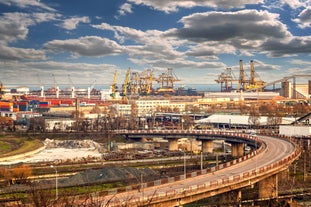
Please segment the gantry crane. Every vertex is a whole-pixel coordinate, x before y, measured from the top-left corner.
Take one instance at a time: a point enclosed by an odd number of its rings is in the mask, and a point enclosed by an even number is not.
[[[226,70],[219,75],[217,80],[215,80],[216,82],[221,84],[221,92],[228,92],[232,90],[233,89],[232,87],[232,83],[238,81],[238,78],[237,80],[232,72],[232,69],[230,68],[226,68]]]
[[[72,80],[69,74],[68,73],[68,78],[71,85],[71,98],[75,98],[75,88]]]
[[[249,83],[246,88],[248,89],[246,90],[253,90],[262,91],[264,87],[262,87],[266,84],[265,83],[264,81],[260,80],[259,76],[256,74],[254,66],[254,62],[252,59],[250,62],[250,68],[251,70]]]
[[[114,77],[113,82],[111,86],[111,93],[110,95],[114,100],[116,96],[117,82],[117,71],[114,72]]]
[[[38,73],[37,76],[40,87],[40,97],[44,97],[44,85],[43,85],[40,77]]]
[[[172,68],[168,68],[166,73],[162,73],[159,77],[160,78],[155,79],[157,82],[161,84],[160,88],[158,88],[157,93],[175,93],[174,84],[176,81],[180,81],[173,72],[173,70]]]
[[[143,95],[148,95],[150,94],[152,89],[153,73],[151,69],[146,69],[148,70],[143,71],[140,76],[140,94]]]
[[[54,83],[54,87],[56,95],[56,98],[60,98],[59,97],[60,90],[57,82],[54,74],[52,74],[53,79]]]
[[[240,72],[239,76],[238,89],[239,91],[244,90],[246,90],[247,82],[247,80],[245,78],[245,74],[243,66],[243,62],[241,59],[239,62]]]
[[[91,93],[94,88],[96,81],[97,80],[94,80],[91,85],[87,88],[87,98],[90,99],[91,97]]]
[[[4,90],[4,86],[2,82],[0,80],[0,101],[2,99],[4,95],[4,91],[2,90]]]
[[[122,91],[120,95],[121,95],[123,100],[126,100],[127,98],[128,92],[130,92],[130,81],[131,69],[129,68],[126,73],[123,85],[122,86]]]
[[[140,74],[137,72],[133,72],[131,73],[130,82],[130,91],[131,95],[139,95],[140,91]]]

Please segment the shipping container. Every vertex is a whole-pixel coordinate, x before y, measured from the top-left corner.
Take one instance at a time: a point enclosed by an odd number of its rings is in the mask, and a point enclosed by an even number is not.
[[[13,108],[13,112],[19,112],[19,108]]]
[[[61,100],[61,104],[68,104],[70,106],[74,106],[74,101],[72,100]]]
[[[61,104],[61,100],[49,100],[51,106],[59,106]]]

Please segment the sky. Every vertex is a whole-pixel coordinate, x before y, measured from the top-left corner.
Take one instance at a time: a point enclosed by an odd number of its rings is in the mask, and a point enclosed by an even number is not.
[[[0,0],[0,81],[6,86],[39,86],[43,84],[76,85],[108,85],[113,83],[114,72],[117,71],[117,84],[122,84],[128,67],[133,72],[141,72],[151,68],[155,77],[172,68],[176,77],[181,80],[177,83],[189,86],[196,84],[214,84],[219,75],[227,68],[231,68],[237,79],[239,75],[239,61],[243,59],[243,66],[248,78],[250,74],[250,61],[253,60],[256,73],[256,78],[268,82],[278,80],[286,76],[311,74],[311,0],[188,0],[70,0]]]

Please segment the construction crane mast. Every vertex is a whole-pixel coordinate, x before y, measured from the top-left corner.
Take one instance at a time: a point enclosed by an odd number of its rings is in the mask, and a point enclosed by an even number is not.
[[[174,84],[176,81],[180,81],[173,72],[173,70],[172,68],[168,68],[166,73],[163,73],[155,80],[162,85],[160,87],[157,91],[159,93],[175,93]]]

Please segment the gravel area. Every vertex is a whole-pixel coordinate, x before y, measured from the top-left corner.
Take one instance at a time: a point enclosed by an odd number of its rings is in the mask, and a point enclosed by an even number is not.
[[[7,165],[19,163],[26,163],[49,162],[61,162],[70,160],[75,161],[86,159],[98,159],[102,157],[102,147],[97,143],[93,141],[89,140],[76,141],[72,140],[59,141],[57,140],[50,140],[48,139],[44,141],[45,149],[37,153],[20,158],[16,159],[12,158],[12,159],[6,161],[0,162],[0,165]]]

